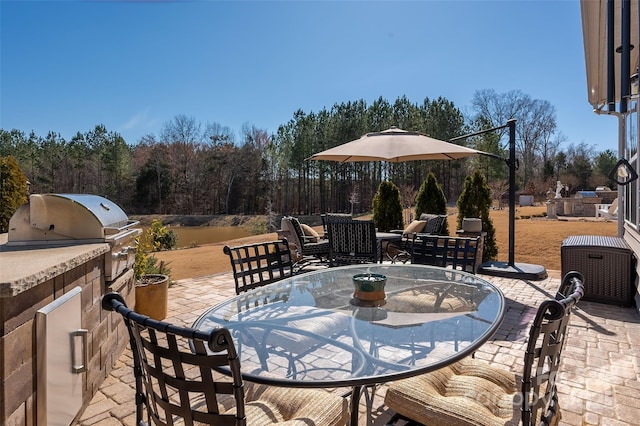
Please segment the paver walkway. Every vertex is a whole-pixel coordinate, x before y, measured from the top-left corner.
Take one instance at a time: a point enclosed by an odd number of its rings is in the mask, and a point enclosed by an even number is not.
[[[558,381],[559,398],[562,416],[560,425],[591,425],[608,426],[640,424],[640,318],[634,309],[581,301],[572,317],[569,336]],[[477,357],[515,372],[521,372],[529,325],[540,302],[554,295],[560,284],[558,271],[549,271],[550,278],[540,281],[531,281],[482,276],[502,289],[507,299],[507,310],[505,320],[494,337],[475,353]],[[126,350],[120,358],[116,366],[80,418],[78,424],[84,426],[135,425],[134,382],[130,352]],[[177,281],[169,290],[169,313],[167,321],[189,327],[200,314],[210,307],[234,295],[234,287],[231,273]],[[373,404],[372,416],[367,420],[363,397],[360,407],[360,425],[384,425],[391,414],[382,404],[385,387],[378,387]]]

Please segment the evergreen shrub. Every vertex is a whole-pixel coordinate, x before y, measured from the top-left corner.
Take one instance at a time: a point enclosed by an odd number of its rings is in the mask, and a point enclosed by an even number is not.
[[[480,218],[482,221],[482,230],[487,232],[484,240],[483,261],[493,260],[497,258],[498,251],[493,223],[490,217],[490,212],[492,205],[491,190],[484,176],[480,170],[476,170],[473,174],[466,177],[463,190],[457,201],[458,211],[457,225],[458,229],[462,229],[462,223],[464,218]]]
[[[384,181],[379,185],[378,190],[374,196],[372,204],[373,210],[373,219],[379,231],[387,232],[393,229],[403,229],[403,210],[400,197],[400,192],[397,186],[391,182]]]
[[[435,175],[430,171],[427,177],[423,182],[419,190],[416,200],[415,216],[418,220],[422,213],[430,214],[447,215],[447,201],[441,186],[437,181]],[[449,233],[447,220],[445,222],[443,230],[443,234],[448,235]]]

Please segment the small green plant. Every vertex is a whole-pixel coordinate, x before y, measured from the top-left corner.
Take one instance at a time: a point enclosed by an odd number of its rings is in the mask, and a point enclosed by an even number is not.
[[[381,231],[386,232],[392,229],[403,229],[403,211],[398,187],[391,182],[383,181],[379,186],[378,190],[374,196],[372,204],[373,210],[373,219],[377,228]]]
[[[167,228],[162,222],[156,219],[144,233],[136,238],[136,250],[134,266],[134,274],[136,279],[139,280],[145,275],[154,274],[159,274],[170,275],[170,268],[163,262],[158,262],[158,259],[151,253],[163,250],[169,250],[175,248],[177,239],[175,233]]]
[[[150,227],[147,232],[149,233],[149,238],[152,245],[152,251],[159,251],[176,249],[177,241],[177,237],[175,233],[166,226],[158,219],[154,219],[152,222]]]

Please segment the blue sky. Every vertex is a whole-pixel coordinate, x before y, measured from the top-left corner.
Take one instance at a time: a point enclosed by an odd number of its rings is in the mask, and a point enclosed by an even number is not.
[[[535,99],[548,100],[556,109],[558,127],[570,143],[584,143],[617,152],[617,118],[595,115],[588,103],[579,4],[578,0],[550,1],[234,1],[148,2],[0,1],[0,128],[17,129],[43,136],[54,130],[67,140],[79,131],[83,133],[100,124],[121,134],[130,145],[149,134],[160,135],[163,125],[181,113],[201,123],[218,123],[239,133],[244,123],[273,133],[299,109],[309,113],[331,108],[333,104],[364,99],[369,105],[380,96],[392,103],[402,95],[419,104],[426,98],[446,97],[465,113],[469,112],[474,91],[488,88],[500,93],[518,89]]]

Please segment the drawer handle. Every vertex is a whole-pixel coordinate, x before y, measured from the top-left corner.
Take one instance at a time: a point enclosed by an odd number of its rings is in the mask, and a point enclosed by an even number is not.
[[[79,374],[87,371],[87,345],[88,329],[79,329],[71,333],[72,339],[71,338],[72,346],[72,373]],[[76,357],[77,352],[76,347],[76,340],[77,336],[81,338],[81,351],[82,357],[81,364],[78,364]]]
[[[603,257],[602,255],[590,254],[589,253],[588,258],[593,259],[602,259]]]

